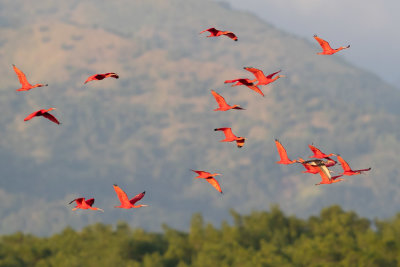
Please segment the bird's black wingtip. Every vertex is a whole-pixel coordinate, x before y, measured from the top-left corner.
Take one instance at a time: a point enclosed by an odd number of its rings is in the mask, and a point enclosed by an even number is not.
[[[113,184],[113,186],[119,186],[117,184]]]
[[[143,191],[142,194],[145,194],[146,192],[147,191]]]

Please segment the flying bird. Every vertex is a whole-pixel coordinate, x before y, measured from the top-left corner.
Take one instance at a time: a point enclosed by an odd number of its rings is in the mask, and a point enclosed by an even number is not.
[[[49,112],[57,108],[51,108],[49,109],[43,109],[36,111],[32,113],[23,120],[26,121],[27,121],[33,118],[33,117],[42,116],[57,124],[60,124],[60,122],[51,114]]]
[[[238,137],[234,135],[231,129],[232,128],[223,127],[225,128],[217,128],[213,130],[216,131],[223,131],[225,135],[225,139],[219,141],[222,142],[231,142],[236,141],[238,149],[244,146],[245,140],[247,138],[242,137]]]
[[[230,38],[235,41],[238,41],[238,39],[236,35],[233,32],[229,31],[222,31],[218,30],[213,27],[214,28],[211,28],[201,31],[200,34],[205,32],[207,31],[211,34],[205,37],[217,37],[223,35],[224,35]]]
[[[280,161],[278,161],[275,163],[282,164],[286,164],[284,165],[292,164],[298,161],[296,160],[290,160],[285,149],[281,143],[280,143],[278,139],[275,139],[275,143],[277,147],[278,152],[280,157]]]
[[[346,49],[350,47],[350,45],[346,46],[343,46],[336,49],[332,49],[328,42],[322,39],[316,35],[314,35],[315,40],[319,43],[323,51],[316,54],[321,55],[331,55],[341,50]]]
[[[371,168],[356,170],[352,170],[347,162],[339,155],[337,155],[337,158],[340,163],[342,167],[344,172],[341,174],[348,176],[361,174],[363,172],[370,171],[371,169]]]
[[[278,71],[270,74],[266,76],[264,75],[263,71],[256,68],[250,67],[244,67],[244,69],[250,72],[254,75],[258,82],[256,85],[258,86],[261,85],[266,85],[273,82],[278,79],[282,77],[285,77],[285,75],[275,75],[281,72],[281,70]],[[273,77],[274,76],[276,77]]]
[[[19,81],[22,86],[22,87],[16,90],[17,91],[27,91],[32,89],[38,87],[48,86],[48,84],[39,84],[31,85],[28,81],[24,73],[20,70],[13,64],[13,68],[18,77]]]
[[[138,194],[130,200],[129,200],[127,195],[118,185],[114,184],[113,186],[116,193],[118,197],[120,202],[121,202],[121,206],[116,206],[113,208],[122,208],[126,209],[135,208],[145,207],[149,205],[142,205],[144,204],[139,205],[135,205],[135,203],[142,199],[145,195],[145,191],[139,194]]]
[[[297,161],[297,162],[302,164],[305,168],[307,170],[302,172],[304,173],[308,173],[315,174],[319,173],[320,169],[315,161],[311,160],[312,161],[306,161],[303,159],[299,157]]]
[[[310,155],[309,158],[317,158],[321,159],[328,158],[332,156],[336,156],[336,154],[332,153],[331,153],[328,155],[324,153],[320,150],[314,146],[313,145],[309,145],[310,150],[314,153],[311,157]]]
[[[211,92],[217,102],[219,106],[219,108],[213,110],[216,111],[226,111],[232,109],[243,110],[245,110],[238,105],[235,105],[231,106],[227,104],[224,98],[213,90],[211,90]]]
[[[102,80],[106,78],[112,77],[113,78],[117,79],[120,77],[115,73],[106,73],[102,74],[97,74],[93,75],[88,78],[87,79],[84,83],[85,84],[91,81],[96,80]]]
[[[244,85],[246,86],[250,89],[264,96],[264,93],[253,83],[257,80],[256,79],[252,81],[250,79],[245,78],[241,78],[232,80],[227,80],[223,83],[236,83],[230,86],[237,86]]]
[[[84,199],[86,198],[77,198],[73,200],[68,204],[75,202],[77,203],[76,207],[72,209],[73,211],[79,209],[85,209],[98,210],[102,212],[104,212],[105,211],[101,209],[96,207],[92,207],[93,204],[95,200],[93,198],[86,200]]]
[[[194,178],[200,178],[204,179],[208,182],[218,191],[222,194],[224,194],[223,193],[220,186],[218,182],[214,177],[215,176],[222,175],[218,173],[214,173],[212,174],[208,172],[196,170],[190,170],[198,174],[198,176]]]

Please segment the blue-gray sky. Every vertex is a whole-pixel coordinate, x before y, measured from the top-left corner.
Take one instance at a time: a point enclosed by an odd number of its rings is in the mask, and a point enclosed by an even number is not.
[[[266,0],[227,0],[234,8],[247,10],[255,13],[260,17],[279,28],[303,37],[313,40],[313,35],[317,34],[328,41],[334,47],[350,44],[352,49],[340,52],[349,62],[375,73],[385,80],[400,88],[400,72],[398,67],[400,56],[400,52],[398,48],[400,41],[400,32],[398,28],[400,21],[398,14],[400,7],[400,0],[373,0],[369,1],[359,0],[337,0],[333,1],[317,0],[282,0],[278,1]]]

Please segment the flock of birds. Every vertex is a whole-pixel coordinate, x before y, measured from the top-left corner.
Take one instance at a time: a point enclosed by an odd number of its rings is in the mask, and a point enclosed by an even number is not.
[[[297,160],[290,160],[285,149],[279,140],[275,139],[276,146],[281,160],[276,163],[287,165],[297,163],[302,164],[307,170],[303,173],[320,174],[322,181],[316,185],[336,183],[345,179],[337,179],[345,175],[347,176],[360,174],[371,169],[352,170],[349,165],[340,155],[331,153],[327,155],[313,145],[308,145],[314,154],[310,156],[311,160],[306,161],[299,157]],[[251,67],[244,67],[245,70],[251,72],[254,76],[253,80],[246,78],[241,78],[230,80],[226,80],[225,83],[233,83],[232,87],[243,85],[263,96],[265,96],[259,86],[264,86],[270,84],[285,75],[277,75],[282,71],[280,70],[265,76],[262,70]],[[121,205],[114,208],[122,208],[127,209],[144,207],[148,205],[135,204],[145,196],[145,191],[129,199],[127,195],[118,185],[114,184],[113,186]],[[214,177],[222,174],[218,173],[212,173],[200,170],[191,170],[197,174],[196,178],[204,179],[212,185],[218,192],[223,193],[220,184]],[[234,135],[231,128],[216,128],[215,131],[222,131],[226,137],[219,142],[236,142],[237,147],[240,148],[244,146],[246,138]],[[48,86],[47,84],[37,84],[33,85],[29,83],[24,73],[13,64],[14,70],[18,77],[21,87],[16,91],[28,91],[34,88]],[[223,97],[212,89],[211,92],[219,107],[213,111],[227,111],[232,109],[241,110],[245,109],[237,105],[229,105]],[[35,117],[43,117],[57,124],[60,124],[56,117],[49,113],[56,108],[53,108],[37,110],[26,117],[23,121],[28,121]],[[73,210],[80,209],[87,209],[103,211],[102,209],[93,206],[94,202],[94,198],[86,199],[82,197],[73,200],[68,204],[77,203]],[[331,48],[328,42],[314,35],[314,37],[321,47],[323,51],[316,54],[323,55],[331,55],[350,46],[345,46],[334,49]],[[221,31],[214,28],[210,28],[200,32],[200,34],[208,31],[211,34],[206,37],[226,36],[237,42],[238,38],[232,31]],[[115,73],[105,73],[103,74],[96,74],[88,77],[84,84],[91,81],[100,80],[107,78],[113,78],[117,79],[120,77]],[[343,169],[343,173],[334,176],[330,175],[333,171],[327,168],[337,165],[337,161],[333,160],[332,155],[336,157]]]

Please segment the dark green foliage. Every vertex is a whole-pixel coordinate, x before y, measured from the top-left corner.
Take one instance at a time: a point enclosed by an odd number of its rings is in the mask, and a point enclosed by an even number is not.
[[[163,225],[163,233],[153,233],[138,229],[131,229],[127,223],[119,222],[114,230],[110,225],[96,224],[89,226],[78,232],[68,228],[60,233],[47,238],[41,238],[21,233],[0,237],[0,266],[176,266],[180,267],[193,266],[338,266],[398,266],[400,258],[400,214],[391,220],[375,221],[375,228],[371,228],[371,222],[364,218],[359,218],[356,213],[343,211],[339,206],[333,206],[323,209],[319,216],[313,216],[306,220],[285,215],[277,206],[273,206],[269,212],[253,212],[248,215],[241,215],[232,210],[233,225],[223,222],[219,230],[210,224],[205,224],[201,214],[194,214],[188,234]]]

